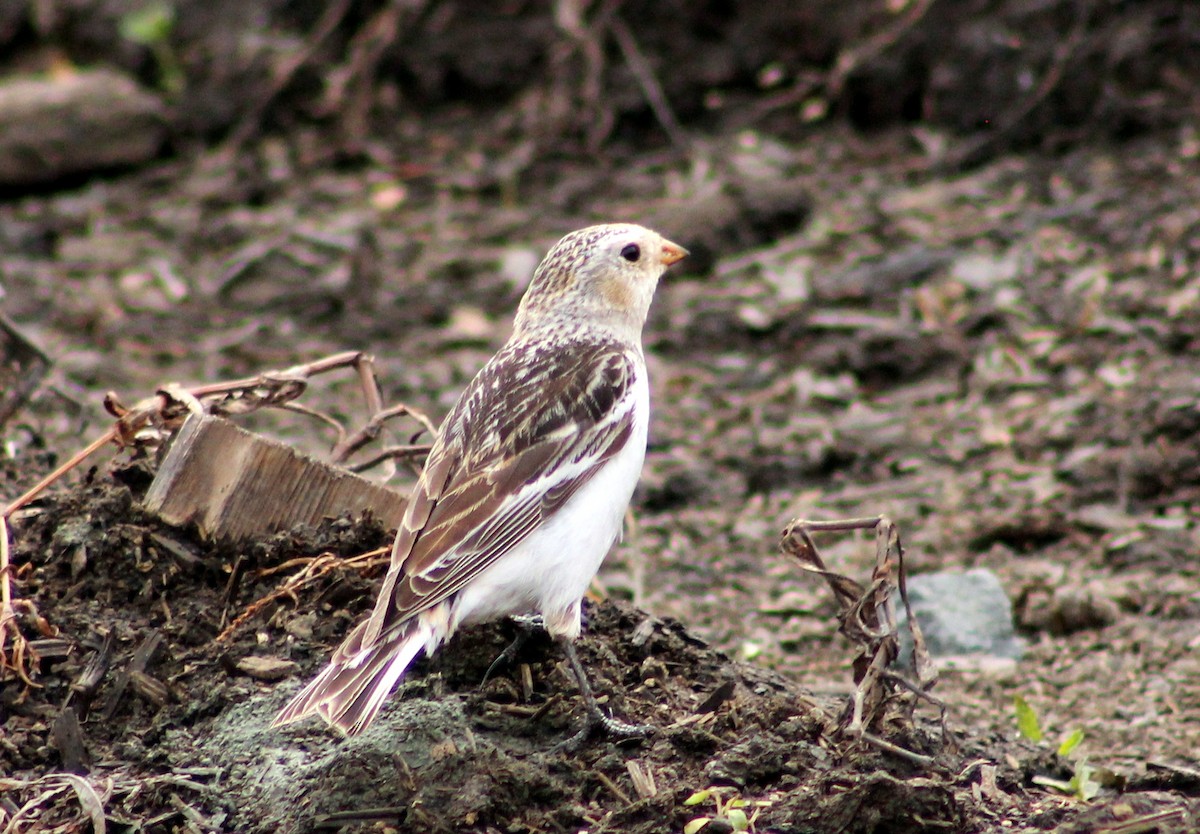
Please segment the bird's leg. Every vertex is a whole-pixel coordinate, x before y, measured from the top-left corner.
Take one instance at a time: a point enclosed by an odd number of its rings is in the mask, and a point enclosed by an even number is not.
[[[652,725],[633,724],[624,722],[604,714],[595,696],[582,664],[579,660],[573,639],[563,637],[558,639],[576,678],[587,710],[587,717],[584,727],[576,734],[558,746],[565,750],[572,750],[585,740],[597,728],[614,737],[623,738],[644,737],[654,729]]]
[[[480,688],[484,687],[495,672],[503,665],[509,665],[513,663],[524,645],[534,634],[545,630],[543,618],[539,615],[531,616],[511,616],[511,620],[517,628],[516,636],[510,644],[496,657],[487,670],[480,684]]]

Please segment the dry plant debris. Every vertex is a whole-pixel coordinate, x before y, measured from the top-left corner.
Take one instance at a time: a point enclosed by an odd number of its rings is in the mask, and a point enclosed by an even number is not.
[[[6,517],[0,515],[0,681],[6,680],[10,671],[29,689],[38,686],[33,680],[34,671],[43,652],[37,648],[37,644],[52,642],[58,635],[57,629],[44,617],[40,614],[34,601],[29,599],[17,599],[13,597],[11,576],[14,572],[9,553],[9,534]],[[28,641],[21,630],[18,620],[22,614],[43,639],[39,641]]]
[[[35,686],[32,673],[39,659],[37,651],[24,636],[17,622],[19,613],[26,613],[43,638],[55,637],[54,627],[39,615],[33,602],[13,597],[7,520],[97,451],[112,442],[119,448],[145,452],[161,446],[193,413],[226,416],[244,415],[271,406],[311,416],[336,429],[337,439],[330,454],[331,463],[346,464],[351,455],[379,437],[387,421],[407,415],[421,424],[414,440],[423,433],[436,436],[436,428],[426,415],[403,404],[384,408],[371,355],[351,350],[280,371],[271,371],[253,377],[186,388],[175,384],[161,386],[153,396],[127,408],[111,391],[105,397],[105,409],[117,419],[110,428],[20,496],[10,502],[0,515],[0,681],[12,672],[29,687]],[[332,416],[294,402],[307,390],[309,377],[351,367],[357,374],[369,416],[365,425],[352,433]],[[428,451],[429,445],[412,443],[383,449],[367,460],[349,468],[358,471],[398,459],[418,459]],[[315,573],[310,569],[261,604],[293,592]],[[322,563],[314,575],[322,576],[335,566]]]
[[[6,679],[0,770],[29,784],[60,766],[47,721],[81,673],[99,625],[114,637],[112,669],[120,671],[151,630],[165,626],[166,650],[150,671],[185,695],[161,708],[127,696],[112,722],[84,722],[85,744],[106,775],[137,774],[141,801],[114,794],[110,826],[206,829],[176,801],[204,813],[213,829],[273,832],[272,813],[313,801],[317,812],[417,804],[422,830],[679,831],[691,815],[678,801],[731,771],[745,799],[773,799],[759,830],[1194,831],[1200,800],[1195,776],[1198,456],[1196,214],[1200,146],[1193,120],[1198,74],[1181,71],[1200,5],[1156,0],[1131,5],[1005,0],[976,15],[955,4],[887,1],[793,4],[706,4],[373,4],[333,2],[308,14],[256,4],[173,4],[189,91],[170,111],[181,136],[248,136],[234,160],[191,154],[83,187],[0,202],[6,312],[63,352],[55,372],[67,386],[6,438],[10,499],[77,446],[79,415],[54,412],[75,389],[153,391],[168,362],[172,378],[228,379],[369,343],[404,397],[438,410],[499,331],[512,300],[511,240],[548,239],[582,214],[642,212],[664,197],[688,206],[702,187],[733,206],[719,222],[688,223],[714,265],[664,289],[652,326],[659,400],[640,516],[644,568],[618,552],[605,582],[660,617],[673,616],[728,653],[753,644],[762,662],[825,693],[849,683],[819,582],[781,592],[794,563],[760,551],[798,507],[821,519],[858,514],[872,505],[936,548],[904,554],[915,571],[973,563],[994,569],[1021,608],[1031,654],[1006,676],[945,670],[936,691],[952,705],[964,758],[937,776],[864,742],[830,745],[751,682],[655,749],[600,750],[530,768],[528,718],[502,738],[479,728],[530,700],[472,701],[480,675],[509,635],[488,631],[475,660],[411,682],[406,734],[373,755],[344,757],[344,788],[284,767],[291,804],[256,797],[277,756],[254,759],[245,783],[229,750],[262,751],[273,739],[243,735],[265,686],[213,658],[257,655],[271,639],[306,671],[324,658],[338,621],[275,617],[211,646],[224,621],[274,589],[263,581],[222,605],[223,554],[170,552],[121,484],[98,480],[50,495],[10,521],[13,587],[63,632],[42,640],[24,610],[16,621],[42,658],[36,690]],[[1083,721],[1100,760],[1130,777],[1127,792],[1082,803],[1031,786],[1047,754],[1012,737],[1012,690],[1024,692],[1054,727]],[[0,4],[0,41],[14,54],[50,43],[70,56],[114,46],[107,56],[131,72],[147,61],[105,25],[126,5],[84,0],[29,27],[24,3]],[[635,621],[611,623],[612,680],[642,672],[646,709],[671,692],[685,708],[714,697],[730,664],[679,665],[682,640],[650,657],[629,651]],[[391,794],[362,798],[364,772],[394,773],[396,743],[425,748],[429,716],[453,717],[437,681],[454,682],[475,736],[504,746],[504,755],[465,750],[418,772],[368,784]],[[805,207],[760,218],[734,171],[775,160]],[[679,162],[646,98],[656,79],[693,148],[717,147],[711,167]],[[352,571],[308,591],[339,618],[353,617],[366,583]],[[155,779],[196,761],[220,765],[220,791],[200,794]],[[1078,598],[1106,601],[1115,617],[1037,619],[1045,590],[1059,610]],[[331,549],[305,540],[247,556],[244,572]],[[90,826],[70,788],[35,823]],[[0,804],[10,816],[46,786],[0,790]],[[638,38],[628,51],[603,29],[615,10]],[[636,760],[659,789],[644,800],[626,763]],[[553,15],[581,11],[582,41]],[[816,532],[829,565],[865,583],[868,572],[842,568]],[[235,78],[247,95],[210,108]],[[89,531],[66,553],[58,529]],[[641,52],[654,76],[636,75],[628,56]],[[373,539],[335,551],[346,557],[384,544]],[[455,331],[459,311],[474,313],[477,327]],[[54,661],[54,638],[78,654]],[[591,773],[602,771],[632,806]],[[246,36],[261,46],[244,64]]]
[[[229,623],[215,639],[215,643],[225,642],[239,629],[271,603],[286,596],[298,604],[297,594],[311,586],[323,577],[337,570],[353,569],[365,574],[387,565],[390,560],[390,546],[376,549],[348,558],[342,558],[330,553],[290,560],[282,564],[258,571],[256,576],[262,578],[300,566],[302,570],[292,575],[273,590],[245,608],[233,621]]]
[[[917,763],[928,764],[933,759],[897,746],[883,739],[875,732],[882,724],[889,707],[905,692],[942,706],[928,691],[936,684],[937,674],[907,598],[903,552],[898,529],[886,516],[822,521],[793,520],[784,530],[781,540],[782,551],[798,561],[802,569],[825,578],[837,602],[839,631],[860,648],[852,664],[856,687],[852,701],[852,708],[843,729],[849,737],[863,739],[883,749]],[[828,569],[811,536],[812,532],[847,532],[859,530],[873,530],[876,540],[875,564],[868,587]],[[906,610],[905,626],[912,637],[911,668],[917,673],[915,682],[908,681],[890,668],[901,652],[893,595],[898,591]],[[913,703],[905,711],[911,716]]]
[[[229,416],[245,415],[266,407],[280,408],[311,416],[336,429],[338,438],[329,457],[333,463],[344,464],[352,454],[379,437],[385,422],[400,416],[410,416],[421,424],[423,431],[436,436],[436,428],[424,414],[401,403],[384,409],[371,355],[357,351],[348,351],[279,371],[270,371],[254,377],[187,388],[174,384],[161,386],[153,396],[127,408],[112,391],[105,395],[105,408],[117,419],[111,428],[74,455],[40,482],[4,507],[3,516],[7,518],[97,451],[113,441],[119,448],[133,447],[142,450],[158,447],[181,426],[188,415],[195,413]],[[310,377],[347,367],[353,368],[358,375],[370,418],[362,428],[350,434],[334,417],[294,402],[306,391]],[[411,444],[386,450],[357,467],[357,471],[390,459],[406,457],[418,457],[429,449],[426,445]]]
[[[183,800],[181,794],[189,793],[203,797],[214,796],[214,788],[200,781],[218,775],[210,769],[196,768],[147,777],[120,772],[104,777],[90,777],[69,773],[52,773],[37,779],[0,778],[0,830],[5,834],[36,831],[45,834],[69,834],[89,830],[96,834],[107,834],[109,821],[123,830],[128,826],[137,826],[137,830],[169,830],[194,832],[219,830],[223,815],[207,817]],[[162,796],[162,804],[172,809],[150,818],[126,810],[145,802],[149,796]],[[73,803],[68,800],[72,793],[75,799]]]

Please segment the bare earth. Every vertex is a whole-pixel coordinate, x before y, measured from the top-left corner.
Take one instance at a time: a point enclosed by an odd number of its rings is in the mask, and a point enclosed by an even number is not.
[[[971,167],[938,172],[933,132],[898,124],[863,133],[834,117],[790,132],[728,119],[687,122],[691,152],[671,148],[654,117],[634,139],[617,131],[596,154],[580,144],[521,163],[519,146],[480,138],[503,123],[497,114],[444,105],[428,118],[404,120],[351,157],[317,154],[322,131],[302,125],[253,138],[231,155],[190,145],[144,168],[0,201],[5,311],[57,364],[35,399],[3,428],[0,479],[7,502],[108,426],[99,401],[108,389],[132,403],[170,380],[191,384],[243,377],[356,348],[374,354],[386,402],[403,402],[439,420],[471,375],[503,341],[532,266],[560,234],[597,220],[652,224],[696,253],[661,285],[646,333],[655,408],[646,467],[628,537],[607,559],[581,647],[586,665],[615,715],[662,728],[643,742],[592,738],[572,754],[556,749],[582,714],[568,669],[548,642],[531,641],[516,664],[480,687],[484,671],[513,634],[507,623],[468,631],[404,681],[376,728],[347,741],[314,724],[270,731],[272,716],[370,605],[381,567],[336,566],[297,592],[256,605],[316,556],[356,557],[391,540],[378,525],[340,520],[258,541],[213,544],[147,516],[138,505],[155,463],[106,449],[10,520],[13,593],[25,639],[62,638],[62,653],[29,663],[34,688],[9,671],[0,680],[0,822],[23,813],[21,831],[88,831],[102,806],[109,831],[330,831],[348,811],[347,831],[671,832],[707,815],[706,832],[733,831],[737,797],[757,832],[918,831],[1193,831],[1200,822],[1200,523],[1200,282],[1200,137],[1190,125],[1002,153]],[[778,551],[778,534],[790,519],[878,515],[900,525],[910,573],[986,566],[1002,579],[1028,650],[1022,661],[947,664],[934,693],[948,704],[946,734],[930,704],[893,712],[877,731],[916,760],[841,735],[854,649],[837,631],[830,592]],[[248,417],[242,424],[322,455],[335,439],[325,426],[291,412]],[[348,373],[317,379],[302,402],[357,424],[367,416]],[[867,537],[820,538],[832,569],[867,581],[874,555]],[[1034,781],[1070,778],[1085,764],[1112,777],[1087,801]],[[1038,745],[1017,735],[1014,695],[1035,708],[1047,738]],[[70,692],[109,638],[110,664],[92,693]],[[1069,759],[1054,755],[1059,742],[1078,728],[1085,739]],[[65,704],[84,720],[77,734],[62,725]],[[243,662],[252,656],[285,662],[269,673]],[[398,423],[393,440],[405,442],[418,426]],[[224,641],[213,639],[249,609]]]

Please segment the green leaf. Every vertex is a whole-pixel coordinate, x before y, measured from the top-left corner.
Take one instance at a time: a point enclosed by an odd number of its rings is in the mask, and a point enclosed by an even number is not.
[[[1093,777],[1094,773],[1093,769],[1085,763],[1080,762],[1070,783],[1074,795],[1081,800],[1088,801],[1098,795],[1102,787],[1102,783]]]
[[[749,821],[745,812],[739,808],[734,808],[727,811],[726,816],[727,819],[735,831],[749,831]]]
[[[695,834],[707,825],[712,820],[707,817],[700,817],[689,821],[684,827],[683,834]]]
[[[144,45],[153,45],[166,42],[175,23],[175,9],[165,2],[151,2],[145,6],[122,17],[119,24],[121,35],[128,40]]]
[[[1062,758],[1066,758],[1077,748],[1084,738],[1085,734],[1081,727],[1066,737],[1060,745],[1057,751],[1057,755]]]
[[[694,806],[708,801],[712,795],[711,789],[705,789],[693,793],[683,801],[683,806]]]
[[[1017,721],[1018,729],[1022,737],[1032,742],[1039,742],[1044,738],[1036,713],[1020,694],[1014,696],[1014,705]]]

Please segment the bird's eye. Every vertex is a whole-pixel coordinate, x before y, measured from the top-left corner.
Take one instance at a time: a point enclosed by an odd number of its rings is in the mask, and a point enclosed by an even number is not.
[[[620,253],[624,259],[632,263],[636,262],[639,260],[641,253],[640,247],[636,244],[630,243],[623,247]]]

